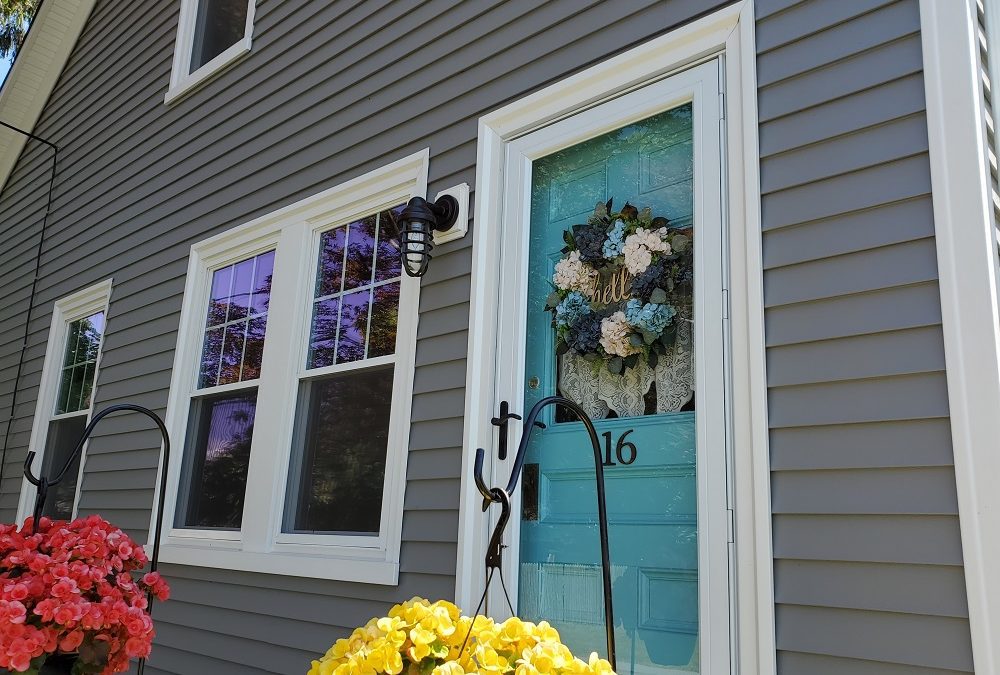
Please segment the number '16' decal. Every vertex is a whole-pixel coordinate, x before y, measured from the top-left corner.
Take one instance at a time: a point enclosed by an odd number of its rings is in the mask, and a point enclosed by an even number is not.
[[[634,429],[629,429],[618,438],[615,450],[615,455],[619,464],[626,465],[632,464],[637,459],[637,448],[632,442],[625,440],[629,434],[633,433]],[[617,464],[612,458],[612,432],[605,432],[601,435],[605,438],[605,458],[603,464],[606,466],[613,466]]]

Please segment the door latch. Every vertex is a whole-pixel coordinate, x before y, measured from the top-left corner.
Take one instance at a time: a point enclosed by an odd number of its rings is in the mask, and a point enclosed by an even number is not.
[[[499,417],[492,417],[491,424],[499,428],[498,460],[506,460],[508,452],[508,423],[510,419],[522,420],[521,416],[517,414],[509,412],[509,401],[503,400],[500,405]]]

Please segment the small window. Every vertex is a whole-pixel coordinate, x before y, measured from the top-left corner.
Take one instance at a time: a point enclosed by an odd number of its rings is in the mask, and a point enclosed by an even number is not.
[[[46,360],[43,372],[30,446],[36,453],[35,473],[51,477],[57,475],[70,459],[89,421],[106,321],[106,311],[110,282],[105,282],[57,302],[54,307]],[[75,515],[82,454],[70,463],[62,481],[51,489],[42,514],[66,521]],[[35,489],[26,485],[22,493],[22,518],[30,514]]]
[[[199,0],[189,72],[193,72],[206,64],[230,47],[238,43],[244,36],[247,22],[248,4],[245,0]]]
[[[181,6],[170,87],[165,99],[167,104],[189,92],[229,66],[250,50],[255,0],[181,0]]]
[[[393,242],[398,217],[409,198],[426,193],[426,150],[192,246],[169,400],[170,435],[184,453],[169,466],[161,559],[172,563],[393,585],[398,577],[420,280],[403,275],[400,254]]]
[[[275,254],[273,250],[213,270],[199,365],[198,388],[191,397],[183,492],[184,508],[177,511],[177,527],[238,530],[241,525],[257,399],[256,381],[260,376]]]

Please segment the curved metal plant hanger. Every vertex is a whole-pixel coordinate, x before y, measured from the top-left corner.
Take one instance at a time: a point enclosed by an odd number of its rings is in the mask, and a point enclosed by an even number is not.
[[[33,533],[37,533],[38,522],[43,512],[49,489],[62,481],[71,466],[80,455],[86,442],[99,422],[111,413],[122,411],[131,411],[143,414],[151,419],[160,431],[163,442],[163,458],[152,553],[150,557],[150,572],[157,572],[166,488],[166,483],[170,446],[169,434],[162,419],[147,407],[126,403],[109,406],[93,416],[76,445],[57,474],[52,478],[45,475],[38,477],[34,475],[31,468],[36,454],[34,451],[29,452],[25,461],[23,473],[26,479],[37,488],[33,512]],[[147,592],[148,612],[152,617],[153,599],[152,592]],[[137,674],[143,675],[146,658],[141,658],[138,663]]]
[[[485,451],[481,448],[477,449],[474,470],[474,476],[477,488],[483,497],[483,508],[484,513],[492,504],[501,504],[501,513],[488,545],[485,561],[487,575],[483,595],[472,617],[477,616],[483,607],[494,572],[498,573],[508,608],[515,614],[502,574],[503,535],[511,515],[511,497],[519,481],[532,431],[536,428],[546,428],[538,418],[543,409],[552,405],[560,405],[570,410],[584,424],[592,444],[596,475],[596,486],[603,583],[604,618],[608,658],[613,670],[617,670],[612,593],[612,586],[603,461],[600,443],[596,430],[589,416],[578,404],[565,397],[554,395],[540,399],[531,409],[523,423],[525,429],[520,441],[509,481],[506,488],[488,487],[483,478],[483,470]],[[506,457],[506,424],[509,419],[522,419],[517,415],[506,412],[506,405],[502,405],[500,418],[493,418],[493,424],[500,427],[501,460]],[[459,653],[463,652],[473,629],[471,625]]]

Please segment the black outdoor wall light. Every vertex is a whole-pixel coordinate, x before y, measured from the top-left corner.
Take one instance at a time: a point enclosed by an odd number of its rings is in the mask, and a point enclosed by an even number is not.
[[[404,267],[408,276],[415,277],[422,277],[427,270],[431,257],[431,252],[434,246],[434,233],[451,230],[456,224],[460,211],[459,199],[449,194],[443,194],[432,203],[419,196],[411,198],[398,218],[398,243]]]

